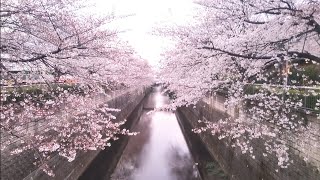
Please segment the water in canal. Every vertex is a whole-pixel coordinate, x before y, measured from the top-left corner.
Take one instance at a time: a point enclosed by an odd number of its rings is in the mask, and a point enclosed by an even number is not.
[[[140,132],[138,135],[130,137],[129,141],[117,166],[112,176],[111,180],[198,180],[200,179],[198,171],[189,150],[174,113],[166,111],[160,111],[150,112],[152,108],[158,108],[168,103],[168,97],[161,94],[160,87],[156,87],[150,95],[147,101],[144,105],[145,109],[138,123],[133,130],[134,131]]]

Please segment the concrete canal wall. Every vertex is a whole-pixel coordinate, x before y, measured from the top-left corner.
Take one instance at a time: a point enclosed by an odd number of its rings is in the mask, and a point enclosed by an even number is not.
[[[282,169],[278,167],[278,160],[274,155],[269,155],[266,157],[262,156],[263,151],[262,147],[263,143],[262,140],[258,141],[252,141],[252,145],[255,150],[255,160],[246,154],[241,153],[240,149],[229,146],[227,140],[219,140],[217,136],[213,135],[209,132],[204,132],[197,135],[210,153],[220,165],[226,174],[227,173],[230,179],[249,180],[319,180],[320,176],[319,170],[320,168],[320,150],[314,146],[314,143],[319,143],[320,127],[319,119],[313,116],[308,116],[308,123],[319,130],[311,134],[312,138],[306,139],[299,139],[295,142],[287,141],[289,149],[289,155],[293,162],[288,168]],[[205,99],[197,104],[196,107],[182,107],[177,109],[177,113],[182,124],[187,124],[194,128],[200,127],[199,126],[198,120],[209,120],[214,122],[227,117],[233,117],[237,115],[237,109],[224,109],[224,97],[220,96],[209,99]],[[308,161],[303,160],[304,157],[308,157]],[[310,144],[307,148],[306,145]]]
[[[111,172],[119,159],[123,149],[127,143],[128,137],[123,135],[119,140],[112,142],[112,146],[103,150],[91,151],[79,153],[74,161],[68,162],[65,158],[55,155],[51,158],[48,164],[53,170],[55,174],[55,177],[50,177],[44,173],[40,169],[33,165],[35,152],[29,151],[16,155],[10,155],[10,149],[16,146],[19,146],[19,139],[17,139],[11,144],[10,144],[8,149],[1,151],[1,179],[5,180],[30,179],[55,179],[59,180],[64,179],[102,179],[104,175]],[[139,90],[129,91],[105,100],[103,103],[107,103],[111,108],[121,109],[121,111],[115,114],[117,121],[127,120],[127,121],[123,128],[130,129],[140,116],[143,108],[143,103],[146,96],[151,90],[145,88]],[[47,123],[41,121],[38,123],[26,124],[26,131],[34,130],[39,131],[43,130]],[[1,141],[3,141],[10,136],[1,133]],[[99,166],[96,166],[98,162]]]

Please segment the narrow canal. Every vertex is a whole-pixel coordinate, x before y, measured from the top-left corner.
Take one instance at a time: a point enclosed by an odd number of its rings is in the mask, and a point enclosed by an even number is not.
[[[112,180],[199,180],[201,179],[195,162],[194,162],[174,113],[166,111],[153,111],[154,108],[158,108],[168,103],[169,100],[167,96],[161,94],[160,87],[156,87],[150,95],[144,105],[144,111],[138,123],[134,128],[133,131],[140,132],[138,135],[130,137],[129,141],[114,172],[111,177]]]

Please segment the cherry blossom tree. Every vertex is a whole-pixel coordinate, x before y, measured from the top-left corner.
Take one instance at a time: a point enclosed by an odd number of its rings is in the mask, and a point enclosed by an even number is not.
[[[80,151],[103,149],[107,146],[121,134],[132,135],[129,131],[121,128],[124,121],[116,121],[114,113],[121,110],[107,107],[103,99],[97,99],[97,93],[105,93],[109,90],[113,90],[117,88],[136,88],[146,86],[151,83],[151,69],[145,61],[135,54],[134,50],[117,37],[118,32],[107,27],[108,23],[114,20],[113,16],[100,17],[93,14],[83,13],[83,0],[3,0],[1,4],[0,14],[1,20],[1,37],[0,41],[1,59],[0,65],[1,71],[1,77],[13,79],[17,81],[14,87],[1,87],[1,130],[3,134],[11,137],[0,145],[3,150],[18,138],[22,144],[10,150],[13,155],[32,149],[38,153],[39,165],[48,175],[55,175],[46,163],[54,152],[72,161]],[[21,86],[10,69],[10,67],[19,67],[32,73],[41,72],[43,84],[32,91],[27,89],[34,88],[31,84],[25,88]],[[37,123],[42,122],[47,123],[46,128],[40,131],[24,131],[26,125],[30,123]],[[75,81],[72,85],[57,85],[56,82],[64,75],[70,75]]]
[[[220,139],[232,139],[233,147],[239,147],[243,153],[248,153],[254,158],[254,147],[249,143],[256,139],[265,139],[265,155],[273,153],[277,155],[280,167],[285,168],[289,164],[288,151],[285,140],[289,138],[287,133],[294,133],[300,136],[309,137],[307,132],[311,129],[305,123],[297,109],[305,110],[302,96],[319,96],[319,91],[311,88],[302,92],[298,89],[305,85],[317,87],[320,82],[310,78],[304,71],[304,65],[309,64],[313,67],[319,67],[320,59],[320,25],[320,2],[311,0],[274,0],[270,1],[250,0],[229,1],[221,0],[204,0],[196,2],[202,6],[197,17],[198,23],[191,26],[161,29],[160,33],[173,38],[177,42],[176,47],[165,54],[161,74],[162,81],[167,84],[168,89],[174,92],[176,97],[173,101],[172,108],[185,105],[193,105],[208,94],[227,94],[225,105],[227,109],[240,107],[238,117],[223,119],[217,122],[205,122],[206,126],[195,130],[197,132],[208,131],[218,135]],[[293,70],[303,80],[303,84],[299,84],[296,79],[291,78]]]

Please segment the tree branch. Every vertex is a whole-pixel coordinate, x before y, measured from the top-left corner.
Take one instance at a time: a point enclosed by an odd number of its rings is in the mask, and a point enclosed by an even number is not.
[[[244,54],[239,54],[225,50],[217,48],[213,47],[215,46],[210,47],[206,46],[204,46],[200,48],[203,49],[213,50],[217,51],[222,52],[228,55],[235,57],[237,57],[249,59],[270,59],[274,56],[256,56],[251,54],[247,54],[243,55]]]
[[[244,19],[244,23],[245,22],[252,24],[264,24],[267,22],[257,21],[252,21],[248,19]]]

